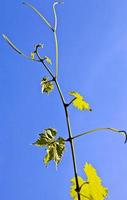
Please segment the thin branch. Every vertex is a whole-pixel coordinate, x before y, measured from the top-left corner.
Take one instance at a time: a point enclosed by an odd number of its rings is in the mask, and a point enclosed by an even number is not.
[[[38,50],[36,53],[38,57],[45,68],[49,73],[52,77],[55,83],[59,94],[65,111],[65,113],[67,125],[68,130],[69,138],[72,138],[72,134],[71,129],[69,116],[65,100],[63,95],[59,84],[56,78],[44,62],[43,60],[38,53]],[[72,156],[73,164],[74,172],[76,184],[76,190],[79,191],[80,188],[79,187],[78,177],[77,170],[76,160],[74,146],[73,140],[70,139],[70,143]],[[78,199],[79,200],[81,200],[79,192],[78,193],[77,191]]]
[[[65,112],[66,119],[67,125],[68,130],[69,138],[72,138],[72,134],[70,122],[68,111],[66,105],[67,104],[63,102],[65,102],[64,100],[64,96],[63,98],[62,92],[60,88],[59,84],[55,78],[55,82],[59,93],[62,101],[63,103],[64,108]],[[73,165],[75,178],[76,184],[76,190],[79,191],[79,186],[78,177],[77,170],[76,159],[74,145],[74,141],[70,139],[71,152],[72,156]],[[78,200],[82,199],[80,197],[80,196],[79,192],[77,192],[78,198]]]
[[[45,64],[43,59],[40,60],[40,61],[43,65],[45,68],[49,73],[53,79],[54,81],[55,77],[52,72],[46,64]]]
[[[40,60],[33,59],[29,56],[26,56],[22,51],[17,48],[14,44],[6,35],[2,34],[2,35],[6,42],[10,45],[12,49],[22,56],[29,60],[40,62]]]
[[[55,2],[53,5],[54,21],[55,19],[54,29],[52,26],[44,16],[31,4],[24,2],[23,3],[23,4],[33,9],[41,18],[48,26],[54,33],[55,47],[55,52],[56,64],[55,69],[56,67],[56,74],[55,76],[57,79],[58,75],[58,42],[56,30],[57,28],[57,17],[55,7],[57,4],[61,4],[63,2]]]
[[[56,7],[55,9],[56,5],[60,4],[64,4],[63,3],[62,1],[57,1],[53,3],[53,7],[54,19],[54,31],[58,30],[57,29],[57,20]]]
[[[74,141],[71,139],[73,138],[71,128],[69,116],[67,107],[67,103],[66,103],[62,92],[59,84],[57,80],[58,72],[58,42],[56,33],[57,25],[57,18],[55,9],[55,5],[59,4],[58,3],[54,3],[53,5],[53,9],[55,18],[55,26],[53,29],[52,27],[45,17],[38,11],[35,7],[28,3],[22,3],[33,9],[44,21],[48,26],[54,33],[55,42],[56,52],[56,76],[54,76],[54,75],[50,69],[45,63],[44,61],[45,59],[40,57],[38,50],[40,47],[41,49],[41,45],[36,45],[34,53],[36,54],[39,60],[39,62],[41,62],[46,70],[47,70],[50,75],[51,75],[52,79],[55,83],[59,94],[65,111],[66,120],[67,124],[69,139],[70,137],[69,143],[70,141],[71,150],[73,165],[74,172],[76,184],[76,189],[78,197],[78,200],[81,200],[80,195],[78,191],[80,190],[78,179],[77,169],[75,153],[74,146]],[[7,36],[3,35],[4,38],[15,51],[21,55],[22,55],[26,57],[13,43],[9,40]]]
[[[68,104],[66,104],[67,107],[70,106],[77,97],[73,98]]]
[[[58,30],[57,29],[57,18],[55,6],[60,3],[56,2],[55,2],[53,3],[53,7],[54,19],[54,31]]]
[[[23,2],[23,4],[33,9],[35,12],[47,25],[54,33],[55,45],[56,53],[55,51],[56,61],[56,72],[55,76],[48,66],[44,63],[45,58],[41,58],[40,54],[39,56],[38,48],[42,47],[39,45],[36,46],[35,52],[39,60],[32,59],[23,53],[11,42],[7,36],[3,34],[3,37],[14,50],[19,54],[27,58],[28,59],[41,62],[50,75],[51,75],[52,79],[55,83],[59,94],[65,111],[65,115],[67,124],[68,133],[69,137],[66,141],[68,141],[70,142],[71,150],[73,165],[74,172],[76,184],[76,188],[75,191],[77,192],[78,200],[82,200],[81,199],[80,195],[84,197],[85,198],[89,199],[89,198],[80,193],[80,189],[78,180],[77,169],[75,153],[74,144],[74,139],[87,134],[92,133],[97,131],[108,130],[115,132],[120,133],[126,137],[125,142],[127,142],[127,133],[124,131],[120,131],[116,129],[112,128],[98,128],[73,136],[72,133],[71,128],[69,115],[68,110],[68,106],[76,99],[74,98],[68,105],[65,100],[59,84],[57,80],[58,72],[58,43],[56,31],[57,31],[57,17],[55,7],[58,3],[62,3],[60,2],[55,2],[53,5],[53,10],[55,21],[54,27],[52,27],[52,26],[44,16],[32,5],[28,3]]]
[[[62,1],[57,1],[53,3],[53,7],[51,8],[53,8],[54,18],[54,31],[58,30],[57,29],[57,20],[56,7],[55,9],[56,5],[60,4],[64,4],[63,3]]]
[[[58,92],[59,94],[64,107],[65,108],[66,103],[63,95],[59,84],[57,80],[56,81],[56,77],[55,80],[54,80],[57,88],[58,90]]]
[[[35,51],[36,54],[39,60],[43,65],[48,72],[51,76],[53,79],[54,81],[55,77],[56,76],[54,76],[52,71],[50,69],[45,63],[45,61],[44,63],[45,58],[41,58],[40,54],[39,56],[38,48],[42,48],[38,45],[37,44]]]
[[[54,2],[53,6],[54,20],[54,33],[55,47],[55,53],[56,65],[55,69],[56,67],[56,79],[58,76],[58,45],[57,32],[56,34],[57,28],[57,18],[55,6],[60,3],[56,2]]]
[[[119,133],[125,136],[125,144],[127,141],[127,134],[124,130],[120,130],[113,128],[95,128],[97,129],[93,129],[89,131],[82,133],[72,137],[71,140],[72,138],[72,140],[85,135],[88,134],[99,131],[104,131],[108,130],[114,132]],[[70,138],[69,138],[65,141],[70,141]]]
[[[55,53],[56,57],[55,55],[56,62],[56,66],[55,67],[56,71],[55,74],[57,75],[55,75],[57,79],[58,75],[58,69],[59,65],[58,60],[58,43],[57,34],[55,30],[54,32],[55,46]]]
[[[41,16],[40,17],[47,25],[52,31],[54,31],[53,27],[51,25],[45,17],[36,9],[33,5],[29,3],[23,2],[23,4],[33,9],[37,15]]]

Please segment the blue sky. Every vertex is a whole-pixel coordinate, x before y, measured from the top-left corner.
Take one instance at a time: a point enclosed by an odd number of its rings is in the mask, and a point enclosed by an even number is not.
[[[127,11],[127,0],[106,0],[86,1],[82,0],[76,1],[65,1],[63,5],[57,6],[58,20],[59,60],[59,81],[66,99],[70,100],[68,92],[74,90],[80,92],[91,105],[93,112],[81,112],[72,107],[69,108],[73,134],[80,133],[98,127],[112,127],[127,130],[127,119],[126,115],[127,111],[127,91],[126,87],[127,83]],[[40,64],[26,60],[15,53],[1,37],[0,42],[1,65],[0,66],[0,89],[1,93],[0,104],[0,150],[1,154],[0,159],[0,176],[1,200],[25,200],[32,199],[43,200],[54,199],[69,200],[69,190],[70,184],[69,180],[73,177],[73,170],[69,144],[67,144],[65,154],[56,172],[54,163],[50,163],[47,169],[43,164],[42,159],[45,153],[44,149],[40,149],[31,145],[36,139],[38,135],[44,128],[53,127],[57,129],[60,136],[67,137],[67,131],[64,113],[57,91],[55,89],[49,96],[41,94],[40,87],[40,82],[43,76],[47,74]],[[124,138],[120,135],[109,132],[98,132],[98,133],[85,136],[75,141],[75,145],[78,169],[78,174],[85,178],[83,171],[83,167],[86,161],[91,163],[97,169],[98,173],[103,179],[103,183],[109,190],[109,195],[108,200],[125,200],[127,197],[127,175],[126,171],[127,165],[127,147],[124,143]],[[0,2],[0,34],[4,33],[8,35],[22,51],[29,55],[33,48],[34,44],[41,42],[44,43],[43,55],[48,55],[54,62],[54,42],[52,33],[33,11],[22,5],[21,1],[14,0],[12,1],[5,0]],[[53,16],[51,7],[53,0],[33,0],[29,1],[34,5],[53,23]]]

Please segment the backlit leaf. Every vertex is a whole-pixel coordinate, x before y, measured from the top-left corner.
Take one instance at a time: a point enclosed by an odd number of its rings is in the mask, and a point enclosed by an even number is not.
[[[79,93],[75,92],[70,92],[69,94],[72,96],[76,97],[75,98],[72,103],[77,109],[78,107],[78,109],[83,111],[84,110],[92,111],[92,109],[91,109],[89,104],[84,100],[83,95],[82,97]]]
[[[48,77],[44,77],[41,82],[41,89],[42,93],[45,92],[45,93],[49,93],[54,89],[54,85],[53,85],[52,81],[50,81]]]
[[[48,165],[48,164],[51,160],[55,160],[53,161],[55,162],[57,166],[58,164],[62,158],[64,150],[65,150],[65,142],[63,138],[61,137],[60,136],[57,140],[56,137],[55,139],[57,132],[55,129],[51,128],[46,128],[48,129],[45,129],[43,133],[39,134],[39,137],[37,141],[33,143],[35,145],[41,147],[46,147],[46,154],[44,158],[44,160],[43,158],[45,164]]]
[[[87,200],[85,199],[94,200],[105,200],[108,194],[108,191],[106,187],[102,186],[102,181],[100,177],[97,174],[96,170],[91,164],[87,163],[86,163],[84,167],[84,173],[86,174],[87,178],[87,180],[83,180],[79,175],[78,179],[80,191],[79,192],[81,200]],[[71,197],[75,200],[78,200],[78,196],[76,190],[76,184],[75,177],[71,179],[72,186],[71,187],[70,193]]]
[[[45,59],[47,63],[51,65],[52,64],[51,59],[47,56],[45,56]]]
[[[35,53],[33,52],[31,52],[31,58],[34,59],[35,57]]]

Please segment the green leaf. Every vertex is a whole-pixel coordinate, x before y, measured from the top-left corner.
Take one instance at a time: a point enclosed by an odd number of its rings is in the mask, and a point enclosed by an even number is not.
[[[90,200],[103,200],[107,197],[108,193],[108,191],[106,187],[102,186],[102,181],[100,177],[97,174],[96,170],[91,164],[87,163],[86,163],[84,167],[84,173],[86,174],[87,178],[87,180],[83,180],[79,175],[78,180],[79,186],[80,192],[79,190],[80,199],[83,200],[89,199]],[[71,197],[75,200],[78,200],[78,197],[76,189],[76,184],[75,177],[71,179],[72,186],[71,187],[70,193]]]
[[[44,133],[39,134],[39,139],[34,143],[33,144],[37,146],[41,146],[40,147],[49,145],[51,142],[54,142],[56,134],[57,134],[57,131],[56,130],[52,128],[47,128],[49,129],[44,129]]]
[[[32,144],[40,147],[45,147],[47,148],[46,151],[47,152],[43,160],[46,166],[47,164],[48,166],[48,163],[53,159],[57,166],[62,158],[63,154],[63,153],[65,149],[65,142],[63,138],[61,137],[60,137],[57,139],[55,138],[57,134],[57,131],[55,129],[51,128],[48,128],[44,130],[44,133],[39,134],[39,137],[37,141]]]
[[[73,105],[77,108],[82,111],[85,110],[92,111],[92,109],[91,109],[89,104],[84,100],[83,96],[82,96],[78,93],[73,91],[73,92],[68,93],[70,94],[70,95],[75,97],[75,98],[72,102]]]
[[[42,93],[45,92],[45,93],[49,93],[54,89],[54,85],[53,85],[52,81],[50,81],[48,77],[44,77],[41,82],[41,89]]]

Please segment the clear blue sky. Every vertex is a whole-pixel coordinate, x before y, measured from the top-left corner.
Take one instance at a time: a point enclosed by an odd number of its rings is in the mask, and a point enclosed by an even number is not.
[[[127,130],[127,0],[103,0],[90,1],[82,0],[74,1],[75,0],[65,1],[64,5],[57,6],[58,20],[59,56],[59,81],[66,99],[69,100],[68,92],[74,90],[79,92],[87,98],[94,112],[81,112],[71,107],[69,110],[72,128],[74,134],[80,133],[98,127],[114,127]],[[21,57],[11,50],[7,43],[0,36],[0,55],[1,59],[0,70],[0,89],[1,93],[0,102],[0,187],[0,195],[2,200],[47,200],[51,199],[56,200],[70,200],[69,194],[70,180],[73,175],[72,163],[69,144],[67,147],[63,159],[56,172],[54,163],[51,163],[47,169],[43,164],[42,159],[45,153],[44,149],[40,149],[31,145],[36,139],[38,135],[44,128],[53,127],[57,129],[60,136],[67,137],[67,132],[64,111],[56,90],[49,96],[40,94],[40,82],[43,76],[47,74],[40,64],[29,61]],[[127,200],[127,145],[124,144],[124,138],[120,135],[107,132],[98,132],[98,133],[85,136],[75,142],[77,158],[78,171],[79,175],[83,176],[83,168],[85,161],[89,162],[97,168],[98,174],[103,178],[103,183],[109,190],[109,195],[108,200]],[[52,33],[33,11],[21,4],[22,2],[18,0],[9,1],[5,0],[0,2],[0,34],[5,33],[14,41],[17,46],[28,55],[33,49],[34,44],[40,42],[44,43],[43,55],[47,55],[53,59],[54,51],[54,42]],[[54,0],[31,0],[30,2],[34,5],[53,23],[53,16],[51,6]]]

